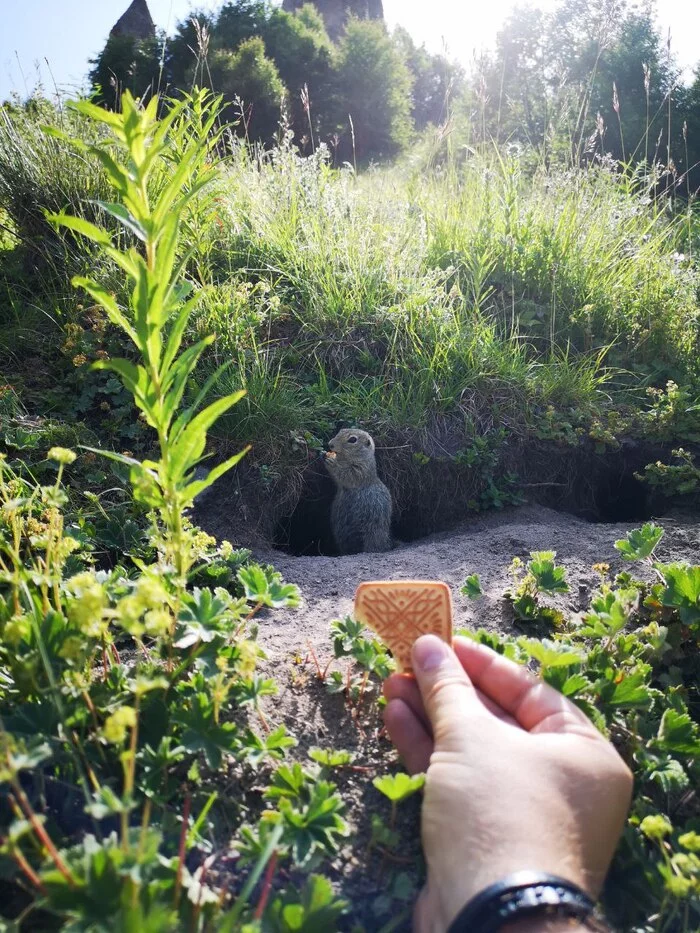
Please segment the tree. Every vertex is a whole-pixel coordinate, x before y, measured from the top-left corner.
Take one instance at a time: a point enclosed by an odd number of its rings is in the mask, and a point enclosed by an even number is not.
[[[231,51],[237,49],[242,42],[256,36],[264,36],[265,30],[271,11],[269,3],[264,0],[232,0],[224,4],[217,15],[213,31],[213,40],[216,47]]]
[[[683,89],[679,96],[678,109],[678,124],[681,128],[680,137],[676,145],[677,161],[684,177],[680,189],[680,193],[695,196],[699,193],[700,185],[700,65],[695,70],[694,79],[688,87]]]
[[[196,12],[186,19],[178,23],[174,36],[167,41],[165,52],[165,71],[169,87],[174,90],[189,91],[194,84],[202,84],[202,77],[206,72],[209,48],[214,22],[212,18],[203,12]]]
[[[438,125],[445,122],[448,115],[449,102],[460,95],[464,86],[464,72],[459,66],[449,60],[446,56],[429,53],[424,46],[417,47],[408,32],[400,26],[394,30],[393,38],[413,77],[412,108],[411,113],[416,129],[422,129],[429,124]]]
[[[290,93],[291,123],[298,141],[308,137],[310,132],[309,121],[317,139],[331,132],[334,127],[332,123],[333,81],[333,45],[328,37],[322,17],[312,4],[306,4],[293,14],[277,9],[272,12],[264,28],[263,36],[267,53],[275,62],[282,80]],[[303,90],[307,105],[302,101]]]
[[[661,47],[661,41],[650,15],[632,13],[622,23],[614,40],[601,54],[592,84],[590,113],[602,115],[606,128],[604,149],[618,159],[653,160],[656,152],[657,140],[661,134],[664,150],[659,154],[662,159],[667,158],[667,109],[665,105],[674,77],[671,65]]]
[[[541,10],[530,8],[516,8],[497,35],[495,57],[484,62],[476,94],[483,112],[483,119],[490,137],[500,142],[507,140],[527,143],[538,149],[544,145],[552,100],[546,56],[546,19]]]
[[[280,105],[286,91],[274,62],[266,57],[263,40],[259,37],[252,37],[242,42],[236,51],[215,50],[210,56],[205,85],[222,94],[228,103],[226,118],[234,120],[240,117],[239,130],[251,140],[259,139],[268,143],[277,130],[279,121]]]
[[[89,74],[90,83],[96,93],[96,100],[108,109],[117,110],[120,106],[120,97],[124,90],[128,90],[137,98],[146,100],[159,89],[160,82],[162,37],[141,40],[130,36],[110,36],[104,48],[96,59],[90,60],[93,67]]]
[[[411,108],[412,78],[402,54],[389,36],[383,23],[351,17],[338,46],[336,65],[336,110],[339,127],[344,129],[344,143],[349,143],[348,115],[352,120],[356,157],[363,160],[375,157],[395,155],[408,144],[412,133]]]

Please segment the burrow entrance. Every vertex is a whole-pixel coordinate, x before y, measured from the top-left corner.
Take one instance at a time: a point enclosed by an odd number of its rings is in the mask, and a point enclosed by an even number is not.
[[[667,456],[670,452],[636,446],[602,455],[558,448],[529,449],[527,456],[515,457],[520,482],[514,488],[530,504],[539,504],[595,523],[644,522],[661,513],[667,503],[634,475],[648,463]],[[437,532],[451,530],[457,523],[476,515],[475,504],[484,493],[484,484],[477,473],[448,461],[435,461],[417,468],[414,460],[383,467],[380,459],[378,471],[391,490],[394,498],[393,534],[396,540],[408,543]],[[320,463],[314,463],[306,471],[302,491],[295,508],[277,521],[272,539],[275,547],[297,556],[337,555],[330,524],[330,509],[335,490],[332,482]],[[504,464],[502,476],[509,472],[509,464]]]

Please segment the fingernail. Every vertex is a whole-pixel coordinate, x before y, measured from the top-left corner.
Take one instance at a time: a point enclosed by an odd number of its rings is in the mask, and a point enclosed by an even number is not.
[[[429,634],[420,637],[414,644],[412,653],[414,666],[418,669],[424,672],[429,672],[438,668],[448,656],[449,650],[445,642],[435,635]]]

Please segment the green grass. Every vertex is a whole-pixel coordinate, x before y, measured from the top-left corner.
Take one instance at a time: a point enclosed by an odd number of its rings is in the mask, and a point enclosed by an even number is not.
[[[544,172],[490,149],[435,165],[417,149],[403,163],[364,172],[330,169],[321,152],[303,160],[289,147],[266,153],[235,144],[222,157],[216,197],[210,205],[194,204],[185,224],[189,271],[195,284],[211,283],[192,322],[190,340],[214,330],[218,339],[204,357],[197,387],[225,361],[231,364],[210,391],[216,397],[244,386],[248,398],[218,425],[216,443],[222,449],[243,441],[255,444],[253,458],[284,474],[302,468],[290,450],[300,434],[319,444],[341,423],[361,423],[383,443],[403,439],[417,452],[432,450],[447,429],[450,437],[448,457],[470,448],[475,438],[503,431],[502,446],[565,434],[569,427],[583,440],[597,424],[628,428],[631,412],[647,407],[646,387],[674,379],[697,399],[700,277],[693,261],[687,210],[650,198],[642,178],[629,178],[602,167]],[[57,252],[57,242],[67,258],[53,265],[72,270],[96,265],[69,233],[61,243],[39,223],[43,209],[67,208],[94,219],[101,172],[88,156],[68,161],[66,143],[42,128],[48,120],[60,128],[68,118],[42,106],[35,115],[6,113],[0,139],[0,203],[24,250]],[[32,305],[65,325],[76,321],[74,302],[51,278],[39,281]],[[17,327],[18,297],[29,285],[15,276],[0,299],[0,316]],[[120,296],[121,278],[98,262],[97,277]],[[70,115],[71,133],[81,135],[80,116]],[[184,136],[173,141],[174,158]]]

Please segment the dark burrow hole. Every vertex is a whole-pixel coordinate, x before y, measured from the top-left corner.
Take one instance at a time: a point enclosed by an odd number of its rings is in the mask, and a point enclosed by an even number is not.
[[[647,521],[664,509],[664,500],[652,494],[648,486],[635,477],[635,472],[643,468],[641,461],[650,462],[644,457],[618,454],[609,458],[594,458],[583,464],[561,458],[545,483],[536,482],[541,470],[541,464],[534,470],[525,469],[529,482],[523,480],[522,493],[527,504],[538,504],[596,523],[623,523]],[[469,504],[473,491],[468,471],[442,463],[435,464],[434,475],[407,473],[414,483],[404,483],[404,495],[397,496],[389,477],[387,483],[394,493],[395,513],[392,532],[396,541],[409,543],[441,531],[448,531],[461,521],[477,516]],[[330,526],[330,511],[335,489],[329,477],[319,468],[308,471],[298,503],[292,512],[277,521],[273,542],[275,547],[297,556],[338,556]]]

